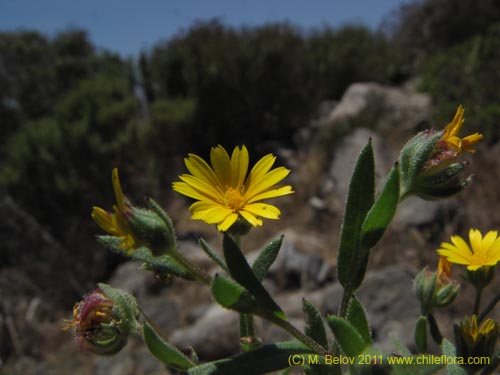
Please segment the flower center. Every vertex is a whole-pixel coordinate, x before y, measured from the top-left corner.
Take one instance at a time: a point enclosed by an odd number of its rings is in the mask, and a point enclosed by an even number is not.
[[[241,194],[240,190],[232,188],[233,187],[228,187],[224,195],[224,205],[229,208],[230,208],[234,211],[239,211],[243,206],[245,202],[244,196]]]

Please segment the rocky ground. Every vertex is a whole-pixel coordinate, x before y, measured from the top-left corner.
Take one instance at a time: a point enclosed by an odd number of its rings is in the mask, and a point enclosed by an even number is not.
[[[371,83],[351,85],[339,103],[327,103],[310,125],[297,134],[298,150],[278,149],[277,153],[283,163],[293,170],[289,180],[297,194],[278,200],[284,218],[275,222],[267,221],[263,227],[253,231],[244,241],[243,245],[250,260],[270,240],[284,234],[285,239],[281,253],[265,281],[265,286],[276,298],[294,324],[303,327],[302,297],[307,296],[325,314],[336,313],[342,291],[336,280],[335,263],[339,229],[349,177],[358,152],[370,137],[374,145],[378,186],[396,159],[400,147],[417,131],[427,128],[431,109],[431,99],[408,88],[385,87]],[[475,183],[458,197],[438,203],[411,199],[399,207],[394,223],[371,257],[368,275],[358,295],[365,305],[372,325],[374,340],[384,350],[393,350],[391,337],[397,337],[411,347],[415,319],[419,313],[418,305],[411,292],[412,279],[422,266],[436,267],[437,261],[435,250],[441,241],[447,241],[452,233],[465,233],[471,225],[484,231],[498,228],[500,223],[497,183],[500,176],[500,146],[482,144],[469,170],[477,175]],[[79,351],[70,333],[61,331],[62,319],[71,317],[71,310],[54,310],[42,297],[47,290],[37,290],[37,283],[16,274],[15,270],[3,269],[0,275],[3,302],[0,306],[0,374],[79,375],[115,375],[168,374],[167,370],[149,355],[139,338],[131,338],[127,347],[114,357],[102,358]],[[171,342],[184,349],[192,346],[204,361],[238,352],[237,315],[215,305],[204,288],[181,280],[174,280],[168,285],[160,283],[150,274],[139,270],[136,262],[126,262],[117,267],[108,283],[133,293],[138,299],[143,309]],[[203,253],[198,249],[195,239],[202,235],[216,248],[220,247],[221,238],[214,228],[189,220],[185,201],[177,200],[168,208],[175,220],[182,250],[202,267],[215,272]],[[454,318],[470,310],[471,291],[465,286],[461,297],[450,309],[437,316],[449,328]],[[265,343],[288,338],[281,330],[258,319],[256,328]],[[40,297],[26,298],[9,285],[34,290]],[[53,274],[66,282],[71,284],[71,276]],[[7,213],[10,207],[4,202],[2,210]],[[49,248],[57,246],[48,240]]]

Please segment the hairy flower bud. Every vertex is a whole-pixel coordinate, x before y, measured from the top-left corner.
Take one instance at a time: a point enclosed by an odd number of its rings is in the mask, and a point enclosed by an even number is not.
[[[471,176],[464,179],[460,177],[460,173],[465,169],[467,162],[457,162],[459,155],[465,151],[474,153],[472,146],[479,142],[483,136],[477,133],[462,138],[458,137],[464,120],[463,115],[464,111],[462,106],[459,106],[453,120],[443,131],[427,130],[416,135],[405,145],[399,157],[401,189],[399,198],[403,199],[411,195],[415,195],[427,200],[435,200],[449,197],[458,193],[472,182]]]
[[[112,173],[112,179],[116,200],[116,204],[113,208],[113,212],[108,212],[98,207],[94,207],[91,215],[95,222],[104,230],[121,241],[118,242],[106,239],[102,240],[110,246],[119,250],[123,250],[128,254],[140,247],[146,247],[150,248],[154,255],[161,255],[176,247],[176,243],[173,225],[167,214],[151,199],[146,199],[151,210],[134,207],[123,194],[118,176],[118,170],[115,168]]]
[[[120,351],[126,344],[129,336],[138,324],[137,320],[139,313],[135,300],[132,296],[125,292],[114,289],[105,284],[100,284],[98,289],[91,293],[85,296],[83,300],[75,304],[73,311],[73,318],[64,329],[66,330],[74,328],[76,340],[81,349],[90,351],[96,354],[105,355],[113,355]]]
[[[441,258],[437,272],[430,272],[426,267],[417,275],[414,281],[414,289],[421,306],[422,314],[427,315],[432,309],[445,307],[452,303],[459,291],[459,284],[450,277],[450,267],[445,258]]]

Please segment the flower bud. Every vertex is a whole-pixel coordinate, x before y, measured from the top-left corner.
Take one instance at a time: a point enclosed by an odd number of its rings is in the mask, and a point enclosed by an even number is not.
[[[118,353],[126,344],[129,336],[138,324],[137,319],[139,315],[139,311],[134,298],[127,293],[112,288],[105,284],[100,284],[98,289],[84,297],[82,301],[75,304],[73,311],[73,318],[64,329],[67,330],[75,327],[75,334],[76,340],[81,349],[90,351],[96,354],[103,355],[112,355]]]
[[[463,115],[464,111],[462,106],[459,106],[452,122],[442,131],[429,130],[419,133],[406,144],[400,154],[399,158],[401,187],[400,194],[400,200],[412,195],[416,195],[425,200],[435,200],[449,197],[458,193],[471,183],[471,176],[464,179],[460,178],[460,174],[465,168],[467,164],[463,162],[457,162],[458,156],[464,151],[474,153],[472,146],[479,142],[483,136],[478,133],[462,138],[458,137],[464,120]]]
[[[445,307],[452,303],[458,293],[459,289],[458,283],[450,278],[448,263],[445,258],[441,258],[440,261],[437,272],[431,272],[425,267],[416,277],[414,281],[414,288],[421,305],[422,315],[427,315],[432,309]],[[442,262],[446,262],[446,265],[442,265]]]
[[[140,247],[146,247],[150,248],[154,255],[160,255],[167,252],[176,246],[176,242],[173,225],[167,214],[160,208],[158,204],[151,199],[146,200],[152,210],[134,207],[126,198],[123,194],[118,176],[118,170],[115,168],[112,173],[112,180],[117,204],[113,208],[113,213],[104,210],[98,207],[93,207],[92,217],[97,224],[104,230],[120,240],[119,242],[105,238],[103,241],[110,246],[119,250],[124,250],[128,254]]]
[[[478,326],[477,318],[474,314],[472,317],[465,317],[464,321],[458,325],[454,325],[454,332],[457,350],[457,356],[465,358],[476,357],[491,357],[494,350],[498,332],[498,327],[497,323],[490,319],[485,320]],[[473,374],[485,365],[470,365],[466,359],[464,367]]]

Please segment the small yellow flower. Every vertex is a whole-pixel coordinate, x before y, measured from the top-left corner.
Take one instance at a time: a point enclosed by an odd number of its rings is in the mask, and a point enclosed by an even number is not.
[[[471,135],[461,138],[458,135],[461,129],[464,122],[464,108],[460,104],[453,119],[446,127],[440,141],[446,143],[446,144],[450,150],[454,151],[457,155],[465,151],[472,153],[476,151],[471,147],[480,141],[483,137],[483,135],[479,133],[475,133]]]
[[[460,325],[462,332],[467,335],[471,338],[473,342],[477,342],[480,336],[487,336],[491,332],[497,328],[496,324],[492,319],[488,319],[484,321],[478,326],[477,320],[477,316],[475,314],[470,318],[466,316],[464,321]]]
[[[495,266],[500,260],[500,238],[497,231],[490,231],[483,237],[480,231],[476,229],[470,229],[469,236],[470,247],[460,236],[455,235],[451,237],[451,243],[443,242],[437,252],[442,256],[446,257],[449,262],[466,266],[469,271],[475,271],[483,267]]]
[[[130,213],[130,206],[122,191],[118,175],[118,171],[115,167],[112,172],[112,182],[117,204],[113,206],[113,213],[105,211],[104,209],[94,206],[92,212],[91,216],[98,226],[110,234],[122,239],[120,246],[129,253],[138,247],[138,240],[132,231],[128,222],[127,217]]]
[[[190,173],[179,176],[182,182],[173,182],[173,190],[196,200],[190,207],[193,220],[201,220],[211,224],[217,224],[220,231],[226,231],[241,217],[254,226],[262,225],[261,218],[278,219],[281,211],[275,206],[258,202],[263,200],[293,193],[291,186],[275,186],[291,172],[283,166],[270,170],[277,158],[271,154],[266,155],[258,161],[248,175],[249,155],[246,146],[235,147],[230,158],[226,150],[220,145],[211,149],[210,156],[211,166],[198,156],[190,153],[185,160],[186,166]]]

